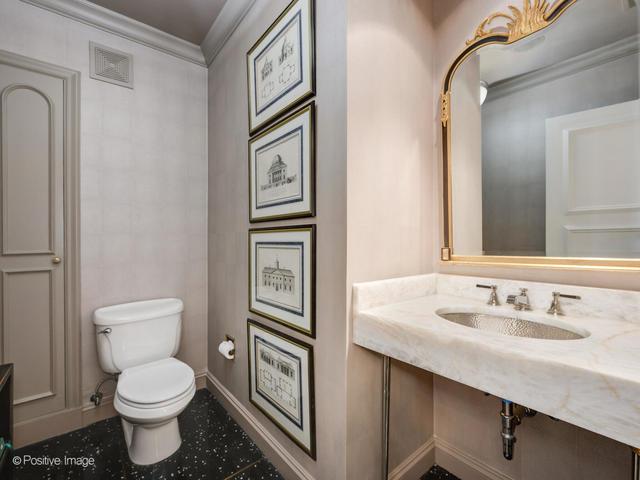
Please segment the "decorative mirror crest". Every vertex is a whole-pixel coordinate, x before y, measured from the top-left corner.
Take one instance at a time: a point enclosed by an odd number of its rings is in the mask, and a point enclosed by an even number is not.
[[[498,34],[504,34],[506,28],[506,33],[508,37],[506,43],[512,43],[544,28],[549,25],[552,21],[553,16],[559,8],[566,8],[576,0],[568,3],[560,1],[555,3],[553,7],[549,4],[547,0],[534,0],[533,6],[530,0],[524,0],[523,10],[511,5],[507,7],[511,12],[511,15],[500,12],[492,14],[480,23],[475,32],[474,37],[466,42],[469,45],[488,37]],[[506,25],[489,28],[490,24],[497,19],[503,19],[507,20]]]

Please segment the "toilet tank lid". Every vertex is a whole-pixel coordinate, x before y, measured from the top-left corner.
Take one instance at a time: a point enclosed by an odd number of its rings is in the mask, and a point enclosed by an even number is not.
[[[163,317],[183,312],[184,307],[182,300],[175,298],[164,298],[158,299],[134,302],[104,307],[95,310],[93,317],[94,324],[98,326],[105,326],[129,323]]]

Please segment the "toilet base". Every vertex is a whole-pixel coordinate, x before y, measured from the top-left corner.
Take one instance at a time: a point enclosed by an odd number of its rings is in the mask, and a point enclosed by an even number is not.
[[[122,425],[130,459],[133,463],[141,465],[148,465],[153,464],[165,459],[177,451],[181,444],[181,439],[177,417],[166,422],[159,424],[132,424],[122,417]]]

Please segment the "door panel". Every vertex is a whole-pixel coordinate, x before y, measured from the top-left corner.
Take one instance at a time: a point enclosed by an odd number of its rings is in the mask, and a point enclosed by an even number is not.
[[[3,188],[3,254],[24,254],[53,253],[54,206],[52,201],[55,185],[54,180],[55,157],[53,124],[54,120],[53,107],[49,98],[42,92],[25,85],[16,85],[5,88],[1,101],[2,111],[2,134],[4,151],[2,156]],[[23,188],[27,184],[31,188]]]
[[[19,422],[64,409],[66,405],[65,378],[65,310],[64,257],[58,262],[56,256],[62,257],[64,250],[64,108],[64,81],[60,78],[0,63],[0,172],[2,188],[1,223],[0,275],[2,284],[0,290],[0,363],[13,362],[15,366],[14,389],[15,421]]]
[[[626,258],[640,258],[640,161],[640,99],[622,103],[548,119],[546,123],[547,153],[547,224],[546,240],[547,256]]]

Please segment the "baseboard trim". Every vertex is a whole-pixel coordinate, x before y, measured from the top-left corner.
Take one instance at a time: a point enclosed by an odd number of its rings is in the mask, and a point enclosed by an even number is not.
[[[419,478],[431,468],[435,462],[435,442],[433,437],[432,437],[416,450],[400,464],[389,473],[389,480],[414,480]]]
[[[14,425],[13,440],[14,448],[20,448],[82,427],[82,407],[75,407],[17,423]]]
[[[436,463],[455,475],[466,480],[515,480],[510,476],[505,474],[484,462],[444,440],[434,435],[435,449],[435,463]]]
[[[297,478],[303,480],[314,480],[314,478],[260,422],[215,376],[209,370],[206,375],[207,385],[210,391],[222,402],[229,413],[242,427],[250,433],[252,438],[269,458],[279,471],[287,478]]]

